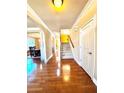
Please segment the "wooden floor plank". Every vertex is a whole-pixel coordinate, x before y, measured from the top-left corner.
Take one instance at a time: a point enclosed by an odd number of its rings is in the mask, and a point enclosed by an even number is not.
[[[30,93],[97,93],[97,89],[95,85],[90,78],[82,68],[78,65],[76,63],[73,59],[69,60],[68,59],[64,60],[61,60],[61,62],[56,62],[55,57],[54,57],[47,63],[49,64],[44,64],[44,63],[39,60],[41,59],[32,59],[31,63],[27,65],[31,68],[29,69],[33,69],[31,73],[29,75],[28,73],[27,89],[28,87],[27,92]],[[28,65],[33,65],[34,64],[37,66],[34,68],[30,66]]]

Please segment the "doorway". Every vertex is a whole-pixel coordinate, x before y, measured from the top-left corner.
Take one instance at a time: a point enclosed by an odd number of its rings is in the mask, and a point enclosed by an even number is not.
[[[46,60],[46,46],[44,32],[40,30],[38,31],[28,31],[27,36],[27,57],[30,58],[40,58],[42,62],[45,62]]]
[[[27,49],[28,53],[27,55],[28,57],[29,59],[30,57],[33,58],[40,58],[41,54],[40,53],[40,39],[38,38],[28,36],[27,41],[27,45],[28,51]]]

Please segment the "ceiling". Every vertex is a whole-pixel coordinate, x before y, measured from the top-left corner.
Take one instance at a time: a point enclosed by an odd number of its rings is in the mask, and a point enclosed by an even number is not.
[[[62,7],[59,11],[55,9],[55,8],[52,3],[52,0],[28,0],[28,3],[30,6],[38,15],[49,28],[50,29],[53,31],[60,31],[60,29],[70,29],[78,17],[84,7],[88,0],[64,0],[63,6]],[[32,27],[31,26],[35,27],[37,26],[33,21],[29,20],[28,21],[28,27]]]
[[[37,27],[39,26],[35,23],[37,22],[34,22],[28,15],[27,17],[27,26],[28,28],[33,27]]]
[[[27,36],[33,38],[40,38],[40,33],[36,30],[28,30],[27,28]],[[36,22],[34,22],[31,18],[27,16],[27,27],[30,28],[38,28],[38,24],[37,26]]]

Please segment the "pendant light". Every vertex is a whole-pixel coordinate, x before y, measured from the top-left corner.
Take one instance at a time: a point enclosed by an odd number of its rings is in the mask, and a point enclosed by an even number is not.
[[[63,2],[63,0],[52,0],[53,3],[55,7],[60,8],[62,6]]]

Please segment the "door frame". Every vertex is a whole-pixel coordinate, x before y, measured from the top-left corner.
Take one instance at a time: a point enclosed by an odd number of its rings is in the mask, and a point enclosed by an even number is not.
[[[40,57],[41,61],[44,61],[46,64],[46,49],[45,36],[44,32],[41,30],[40,31],[40,48],[41,52],[40,50],[41,54],[41,59]],[[42,60],[42,54],[44,54],[44,58]],[[43,45],[42,46],[42,44],[43,44]],[[42,53],[42,51],[43,51],[43,52]]]

